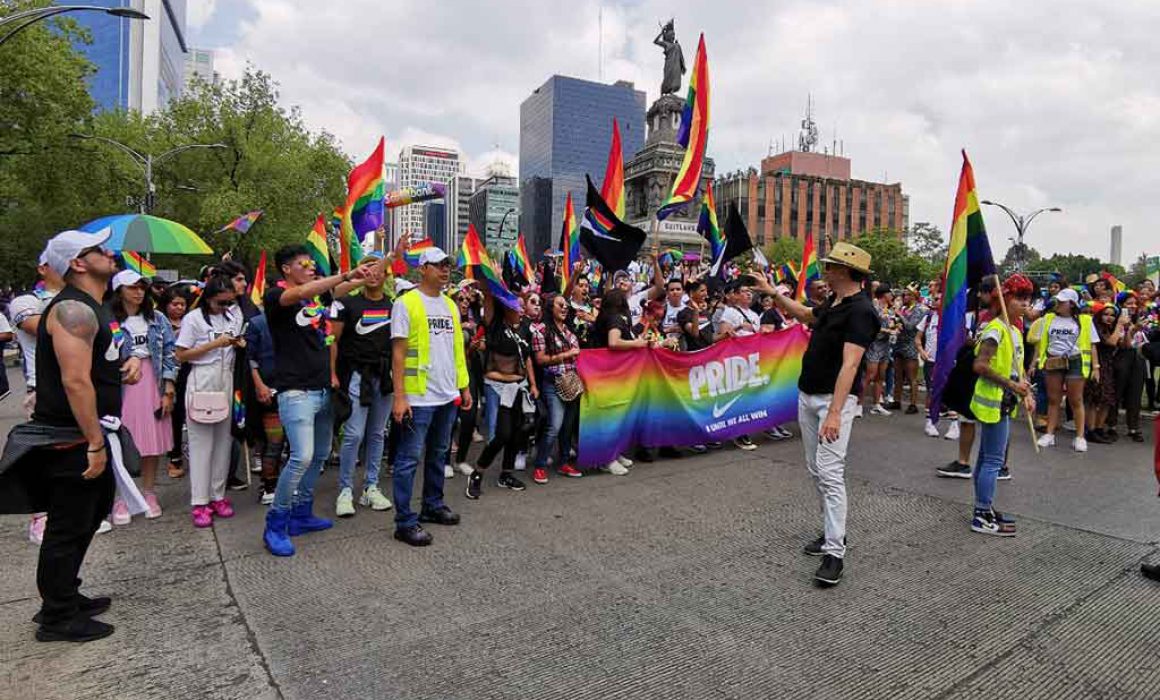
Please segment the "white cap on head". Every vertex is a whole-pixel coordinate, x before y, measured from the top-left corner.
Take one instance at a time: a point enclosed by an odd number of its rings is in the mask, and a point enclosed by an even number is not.
[[[415,286],[413,283],[403,278],[396,278],[395,287],[396,285],[396,295],[403,292],[414,288]]]
[[[1056,294],[1055,299],[1058,302],[1069,302],[1073,304],[1078,304],[1079,300],[1079,295],[1074,289],[1066,288]]]
[[[134,286],[144,279],[142,275],[133,270],[124,270],[117,273],[112,279],[112,288],[114,291],[123,286]]]
[[[424,250],[420,255],[419,262],[420,266],[428,264],[437,264],[442,262],[448,258],[448,255],[441,249],[436,247]]]
[[[107,228],[99,232],[94,233],[72,230],[61,232],[49,240],[41,256],[43,263],[48,265],[54,272],[63,277],[69,270],[71,261],[77,258],[81,252],[89,248],[103,245],[111,235],[111,229]]]

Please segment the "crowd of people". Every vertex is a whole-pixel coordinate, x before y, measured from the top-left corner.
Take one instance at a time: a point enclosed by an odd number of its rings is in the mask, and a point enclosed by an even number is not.
[[[1079,290],[1056,278],[1040,290],[1022,275],[982,284],[968,319],[970,383],[960,400],[919,408],[920,380],[929,392],[938,349],[940,283],[896,285],[872,279],[869,254],[846,243],[836,244],[802,299],[763,270],[730,266],[725,275],[709,275],[705,264],[650,254],[597,283],[585,261],[559,275],[553,258],[540,263],[531,280],[502,295],[469,278],[452,284],[453,261],[443,250],[426,248],[406,276],[394,274],[408,240],[386,255],[373,253],[348,272],[324,276],[305,246],[285,246],[272,257],[279,279],[254,303],[248,268],[229,258],[202,270],[198,279],[168,283],[117,270],[100,234],[64,233],[52,239],[39,260],[37,287],[10,303],[11,332],[22,350],[27,391],[23,402],[35,424],[65,428],[71,468],[89,475],[50,497],[33,498],[29,537],[41,546],[42,638],[98,638],[112,629],[91,619],[108,601],[82,597],[75,575],[93,533],[163,515],[155,490],[160,470],[189,483],[189,518],[198,529],[235,514],[229,491],[248,489],[252,473],[266,512],[263,545],[275,556],[293,556],[295,537],[334,526],[331,518],[394,509],[395,538],[414,547],[433,543],[424,525],[456,526],[461,518],[443,502],[447,481],[462,476],[466,498],[479,500],[490,487],[524,492],[523,471],[538,485],[599,471],[626,477],[635,463],[727,448],[718,442],[642,449],[599,465],[579,464],[581,382],[576,365],[583,348],[629,351],[653,346],[694,353],[726,339],[776,331],[801,322],[813,329],[801,376],[798,424],[824,513],[824,534],[805,551],[824,558],[815,578],[831,586],[840,580],[845,552],[845,452],[855,418],[926,412],[925,434],[960,441],[958,459],[936,470],[940,476],[975,479],[972,530],[1013,536],[1016,523],[993,508],[995,481],[1011,477],[1004,460],[1016,404],[1037,412],[1043,449],[1053,446],[1060,427],[1074,428],[1073,449],[1115,441],[1119,411],[1124,409],[1129,440],[1141,441],[1142,396],[1155,411],[1160,315],[1152,282],[1116,293],[1105,276],[1086,280]],[[337,467],[338,495],[333,505],[315,502],[315,484],[327,464]],[[732,441],[738,450],[757,450],[755,439],[783,441],[793,433],[779,426]],[[139,475],[108,476],[106,455]],[[424,480],[418,508],[411,498],[420,466]],[[108,449],[119,432],[136,449]],[[980,455],[973,469],[969,457],[977,435]],[[483,478],[499,460],[494,481]]]

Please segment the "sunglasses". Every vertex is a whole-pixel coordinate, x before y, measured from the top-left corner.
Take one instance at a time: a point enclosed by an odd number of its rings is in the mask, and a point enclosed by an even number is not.
[[[450,269],[452,265],[450,260],[445,260],[435,263],[427,263],[427,265],[441,269]]]
[[[316,265],[315,261],[310,259],[303,259],[298,261],[298,265],[304,269],[315,269]]]
[[[104,256],[109,254],[111,252],[106,247],[99,245],[97,246],[92,246],[84,249],[79,253],[77,254],[76,259],[80,259],[92,253],[98,253]]]

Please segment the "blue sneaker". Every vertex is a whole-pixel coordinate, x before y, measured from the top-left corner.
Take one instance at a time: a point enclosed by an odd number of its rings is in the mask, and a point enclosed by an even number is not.
[[[1016,526],[1014,520],[992,509],[983,510],[975,509],[971,524],[971,530],[983,534],[1004,537],[1012,537],[1016,535]]]
[[[297,536],[311,532],[329,529],[334,523],[330,520],[314,516],[312,512],[312,500],[300,502],[291,508],[289,515],[288,531],[290,536]]]
[[[292,556],[296,553],[288,532],[289,512],[271,508],[267,512],[265,529],[263,535],[264,544],[272,555],[285,557]]]

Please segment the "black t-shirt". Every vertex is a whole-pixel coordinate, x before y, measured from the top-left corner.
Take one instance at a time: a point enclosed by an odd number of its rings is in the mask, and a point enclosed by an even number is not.
[[[329,346],[333,341],[330,324],[328,307],[330,302],[329,294],[283,307],[279,302],[284,289],[276,288],[265,293],[263,301],[275,353],[275,372],[272,385],[280,391],[293,390],[316,390],[330,387],[330,367]]]
[[[391,319],[392,301],[384,296],[377,300],[372,300],[361,294],[344,296],[335,303],[336,313],[335,320],[344,324],[342,334],[339,338],[339,362],[348,362],[355,367],[366,365],[377,365],[389,354],[391,345]]]
[[[776,308],[771,308],[764,311],[761,315],[760,322],[762,326],[772,326],[779,331],[784,325],[784,319]]]
[[[98,417],[112,416],[120,418],[122,405],[121,368],[121,349],[126,342],[131,346],[132,340],[127,331],[121,328],[108,309],[84,292],[68,284],[44,310],[42,318],[47,320],[55,305],[67,300],[78,301],[91,308],[96,315],[98,327],[92,346],[91,363],[91,379],[95,392]],[[52,335],[47,332],[47,321],[38,325],[37,336],[36,369],[37,383],[36,402],[33,416],[34,420],[52,425],[70,427],[78,425],[64,389],[61,370],[54,348]]]
[[[622,340],[632,340],[636,338],[633,332],[631,318],[617,314],[606,314],[598,317],[590,330],[589,337],[592,348],[608,348],[609,332],[613,329],[619,329]]]
[[[686,307],[677,314],[677,323],[680,327],[684,345],[686,351],[695,351],[709,347],[713,342],[713,332],[711,320],[708,315],[696,311],[690,307]],[[695,332],[691,334],[685,328],[691,323],[695,327]]]
[[[815,321],[807,349],[803,358],[802,369],[798,385],[802,392],[808,394],[830,394],[834,392],[836,381],[841,369],[844,346],[847,342],[865,348],[871,344],[879,331],[880,321],[869,296],[864,290],[835,304],[836,295],[832,295],[822,304],[813,309]],[[860,396],[864,362],[860,365],[851,390],[851,395]]]
[[[526,361],[532,356],[530,323],[523,319],[516,327],[509,326],[498,313],[486,331],[487,353],[485,364],[485,371],[498,371],[505,374],[517,374],[523,376],[526,372]]]

